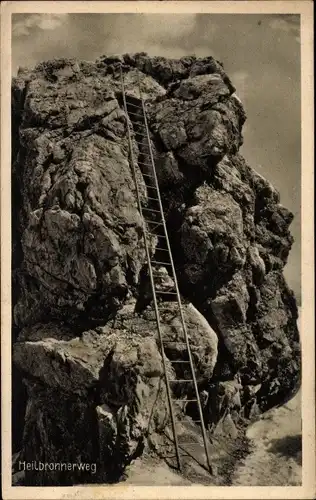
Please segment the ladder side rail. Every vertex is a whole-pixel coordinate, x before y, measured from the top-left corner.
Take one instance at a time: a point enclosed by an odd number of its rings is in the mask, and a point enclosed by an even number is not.
[[[120,66],[121,83],[124,109],[127,121],[127,125],[128,141],[129,145],[133,176],[135,185],[138,208],[141,216],[144,240],[151,285],[152,289],[154,306],[158,332],[161,349],[164,373],[165,375],[167,395],[174,439],[175,445],[177,462],[179,470],[181,470],[181,464],[179,447],[176,429],[175,417],[172,404],[171,390],[167,373],[166,359],[164,354],[162,333],[161,329],[158,305],[156,295],[155,286],[151,262],[151,258],[146,235],[146,228],[145,221],[143,216],[137,180],[132,147],[132,142],[131,138],[128,113],[125,95],[124,79],[122,69]]]
[[[173,277],[175,284],[176,291],[182,326],[188,351],[194,385],[194,387],[196,394],[201,423],[202,434],[208,467],[210,471],[212,470],[207,445],[207,439],[203,413],[197,382],[195,374],[193,358],[191,352],[187,330],[183,313],[181,299],[172,256],[171,248],[168,236],[162,203],[160,193],[158,181],[156,173],[155,164],[152,151],[146,114],[144,103],[141,92],[139,77],[138,74],[138,80],[139,90],[147,136],[148,146],[157,191],[158,201],[162,218],[163,225],[166,238],[166,241],[170,257]]]

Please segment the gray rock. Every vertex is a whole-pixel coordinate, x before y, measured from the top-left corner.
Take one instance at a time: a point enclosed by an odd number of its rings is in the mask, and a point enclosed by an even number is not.
[[[60,485],[118,480],[125,467],[153,443],[158,452],[164,442],[163,431],[170,432],[162,362],[148,278],[141,220],[129,158],[127,123],[121,96],[120,65],[124,74],[127,97],[139,103],[138,80],[145,100],[151,142],[177,276],[198,381],[208,397],[202,398],[209,430],[237,437],[238,423],[289,399],[300,384],[300,348],[295,297],[282,275],[293,240],[288,228],[294,216],[281,204],[278,191],[248,165],[238,152],[243,141],[242,128],[247,115],[223,66],[213,58],[186,57],[176,60],[139,53],[101,57],[95,62],[61,59],[40,63],[32,70],[21,70],[12,82],[13,132],[13,278],[14,326],[18,338],[14,345],[14,363],[24,375],[28,396],[22,442],[16,444],[23,460],[80,461],[97,463],[97,473],[46,471],[40,474],[30,471],[15,480],[30,485]],[[178,342],[184,339],[176,303],[166,299],[162,323],[164,338]],[[135,167],[142,202],[150,207],[151,187],[146,187],[141,162],[150,160],[142,142],[137,144],[132,133],[133,154],[140,164]],[[184,365],[175,369],[169,360],[185,359],[186,351],[175,343],[166,352],[169,377],[186,377]],[[150,253],[158,258],[162,238],[154,234],[149,240]],[[175,283],[165,268],[156,284],[164,290]],[[174,392],[175,397],[188,398],[193,390],[189,387]],[[181,413],[177,404],[176,418]]]

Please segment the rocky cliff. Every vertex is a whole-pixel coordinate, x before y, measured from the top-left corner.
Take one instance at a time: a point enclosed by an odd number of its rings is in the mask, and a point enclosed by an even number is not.
[[[38,64],[32,71],[21,69],[12,84],[13,315],[14,409],[14,447],[22,461],[97,463],[97,474],[79,471],[26,471],[25,484],[67,484],[116,481],[129,463],[144,452],[157,453],[167,444],[165,436],[169,424],[162,364],[152,308],[142,278],[146,273],[146,258],[128,151],[127,123],[123,108],[119,68],[122,63],[127,95],[137,101],[137,76],[144,96],[160,188],[201,392],[208,435],[238,432],[238,428],[254,416],[292,397],[300,383],[300,355],[296,301],[282,274],[293,241],[288,228],[294,216],[281,204],[278,191],[243,160],[238,152],[243,140],[241,130],[247,116],[222,65],[211,57],[173,60],[140,54],[100,58],[95,62],[59,59]],[[171,340],[177,339],[179,329],[175,305],[168,300],[162,327]],[[150,204],[140,168],[137,173],[144,201]],[[152,237],[151,250],[159,261],[158,237]],[[175,373],[170,362],[166,362],[172,377],[184,377],[181,367]],[[171,349],[165,353],[169,360],[183,353]],[[143,151],[134,143],[134,154],[139,158]],[[196,410],[188,404],[185,410],[191,417]],[[182,390],[181,399],[191,392]],[[169,277],[162,268],[163,281]]]

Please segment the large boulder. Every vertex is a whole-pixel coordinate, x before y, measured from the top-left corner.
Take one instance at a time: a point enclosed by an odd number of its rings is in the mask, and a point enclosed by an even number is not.
[[[23,435],[13,446],[26,461],[39,460],[97,463],[95,473],[79,471],[27,471],[26,484],[68,484],[117,480],[128,463],[150,446],[158,452],[164,431],[170,428],[160,344],[158,338],[140,216],[129,153],[128,120],[124,112],[121,79],[122,70],[129,105],[140,105],[140,89],[145,103],[151,143],[194,365],[208,432],[238,434],[238,424],[293,396],[300,382],[300,350],[295,299],[282,274],[293,240],[288,228],[294,216],[281,204],[278,191],[243,160],[238,151],[243,142],[242,129],[246,116],[235,89],[220,63],[211,57],[170,59],[140,53],[101,57],[95,62],[62,59],[40,63],[32,70],[21,69],[12,81],[13,293],[14,358],[17,380],[23,378],[28,391],[26,403],[20,390],[13,394],[15,411],[25,416]],[[181,319],[177,303],[167,294],[160,304],[162,335],[169,343],[165,350],[167,369],[171,379],[189,378]],[[134,119],[131,142],[140,197],[143,205],[153,209],[154,185],[148,185],[144,164],[149,162],[148,148],[141,138],[141,122]],[[156,261],[164,263],[166,242],[155,221],[148,236],[149,251]],[[175,285],[173,274],[163,265],[155,270],[156,285],[166,290]],[[189,383],[172,390],[175,399],[191,399],[193,387]],[[176,419],[184,412],[195,418],[195,405],[176,406]]]
[[[78,337],[73,338],[71,330],[60,324],[39,324],[23,329],[14,347],[14,362],[26,376],[28,395],[22,450],[19,460],[28,462],[37,461],[45,463],[48,456],[51,463],[63,462],[96,464],[94,471],[60,470],[26,471],[27,484],[39,485],[56,484],[72,484],[82,481],[111,481],[119,478],[126,465],[141,454],[147,444],[146,440],[149,435],[152,446],[155,442],[155,435],[170,425],[170,421],[161,352],[153,311],[147,311],[143,317],[135,316],[131,305],[126,305],[118,314],[114,323],[84,332]],[[184,314],[189,331],[190,341],[199,381],[209,381],[217,359],[217,337],[202,315],[189,303],[184,308]],[[180,341],[183,336],[174,305],[166,303],[162,326],[164,340]],[[166,360],[169,379],[190,378],[181,364],[175,368],[170,359],[186,359],[184,350],[175,345],[174,349],[166,350]],[[176,416],[180,415],[180,405],[176,410]],[[173,397],[180,396],[175,389]]]

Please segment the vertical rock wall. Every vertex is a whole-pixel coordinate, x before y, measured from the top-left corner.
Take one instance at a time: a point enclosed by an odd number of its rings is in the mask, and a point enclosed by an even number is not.
[[[294,216],[281,204],[278,191],[247,164],[238,152],[242,142],[242,127],[246,117],[233,85],[220,64],[212,58],[169,60],[140,54],[100,58],[95,62],[58,60],[41,63],[32,71],[21,69],[12,83],[13,149],[13,246],[14,364],[27,389],[27,405],[13,400],[16,408],[25,413],[23,438],[14,443],[24,460],[79,461],[97,463],[97,474],[75,471],[68,475],[62,472],[26,473],[26,484],[65,484],[117,480],[127,464],[150,446],[156,451],[168,420],[161,356],[146,283],[146,263],[141,224],[128,157],[127,124],[123,110],[119,66],[123,68],[127,95],[138,102],[137,78],[140,77],[163,202],[201,390],[208,432],[220,432],[225,422],[238,429],[239,423],[293,396],[300,382],[300,355],[296,301],[282,274],[293,241],[288,228]],[[177,339],[179,331],[174,304],[167,302],[169,311],[164,319],[165,334]],[[137,171],[143,202],[151,206],[140,167]],[[158,234],[151,240],[151,250],[159,260],[160,239]],[[133,139],[134,156],[140,160],[146,153]],[[169,362],[170,375],[182,378],[182,370],[174,373]],[[183,354],[167,351],[169,360]],[[162,269],[162,281],[170,279]]]

